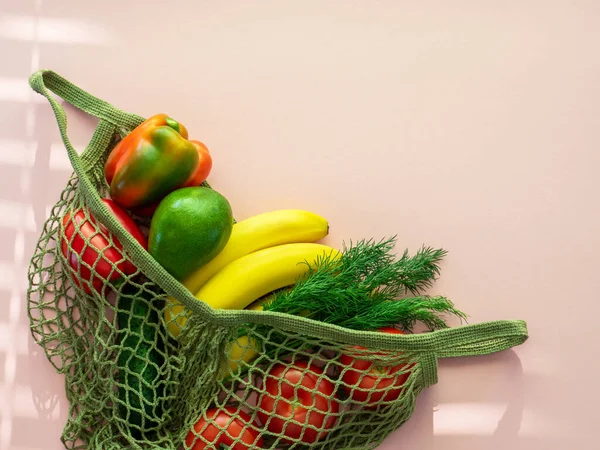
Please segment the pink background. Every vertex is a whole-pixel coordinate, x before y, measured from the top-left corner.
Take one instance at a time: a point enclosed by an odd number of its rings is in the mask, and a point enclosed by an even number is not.
[[[342,240],[398,234],[399,251],[425,244],[449,249],[441,277],[431,293],[444,293],[470,315],[470,323],[500,319],[526,319],[531,339],[519,348],[491,356],[440,361],[439,383],[422,394],[411,421],[387,439],[380,449],[463,450],[496,449],[536,450],[597,449],[598,404],[598,318],[600,314],[598,172],[600,164],[600,5],[597,0],[527,1],[439,0],[164,1],[3,0],[0,4],[0,310],[0,450],[60,449],[59,434],[68,412],[62,381],[29,336],[25,301],[26,267],[47,212],[71,173],[48,102],[28,89],[27,77],[38,68],[50,68],[116,106],[145,116],[164,111],[186,124],[192,136],[205,142],[215,156],[211,183],[230,199],[238,219],[276,208],[296,207],[314,210],[331,220],[330,244],[339,245]],[[71,110],[70,133],[75,146],[83,150],[95,122]]]

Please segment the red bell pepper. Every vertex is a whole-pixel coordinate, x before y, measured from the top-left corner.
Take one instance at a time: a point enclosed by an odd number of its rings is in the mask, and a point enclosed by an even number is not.
[[[71,275],[76,285],[83,288],[85,292],[90,293],[94,290],[100,293],[105,283],[113,283],[118,280],[124,275],[132,275],[138,270],[130,261],[125,258],[122,245],[116,237],[109,232],[105,226],[97,221],[89,211],[86,217],[86,212],[81,208],[71,213],[67,213],[63,219],[63,226],[60,246],[62,253],[72,270]],[[120,223],[143,247],[147,250],[147,239],[127,212],[110,199],[103,199],[104,204],[110,209]]]

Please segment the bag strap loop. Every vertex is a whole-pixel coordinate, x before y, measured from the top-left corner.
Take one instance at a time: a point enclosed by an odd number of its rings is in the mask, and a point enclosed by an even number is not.
[[[133,129],[143,122],[143,118],[135,114],[125,112],[114,107],[110,104],[90,94],[67,80],[53,71],[44,69],[34,73],[29,79],[29,83],[33,90],[45,96],[52,102],[51,98],[48,91],[51,91],[74,106],[91,115],[117,126]],[[63,120],[59,120],[59,126],[66,126],[66,116],[63,111],[59,114],[63,116]],[[56,111],[54,103],[52,108]]]
[[[494,321],[445,329],[424,335],[419,341],[419,357],[422,368],[422,380],[425,386],[430,386],[437,383],[437,363],[439,358],[463,357],[468,356],[481,356],[503,351],[522,344],[528,339],[528,332],[526,322],[517,320],[513,321]]]
[[[452,328],[441,330],[435,333],[434,352],[438,358],[443,358],[485,355],[506,350],[524,343],[528,338],[528,332],[526,322],[518,320],[494,321]]]

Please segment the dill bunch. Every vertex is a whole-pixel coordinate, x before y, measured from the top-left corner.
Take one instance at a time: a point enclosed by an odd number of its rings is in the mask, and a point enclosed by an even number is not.
[[[442,249],[423,247],[412,256],[406,250],[399,259],[392,252],[396,242],[396,236],[378,241],[362,240],[348,246],[344,244],[339,257],[325,254],[309,265],[308,272],[290,288],[275,292],[263,304],[264,310],[307,316],[315,320],[358,330],[372,330],[387,326],[398,326],[410,332],[418,321],[432,330],[448,327],[442,315],[449,314],[465,319],[466,315],[454,307],[453,303],[445,297],[423,295],[422,291],[430,287],[439,274],[439,264],[447,252]]]

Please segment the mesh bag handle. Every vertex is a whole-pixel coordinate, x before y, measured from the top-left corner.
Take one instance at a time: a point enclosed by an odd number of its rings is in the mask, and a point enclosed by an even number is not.
[[[433,340],[432,345],[436,357],[444,358],[485,355],[506,350],[521,344],[528,338],[527,322],[515,320],[513,321],[494,321],[440,330],[430,334]]]
[[[54,112],[63,141],[73,168],[79,179],[79,187],[87,205],[93,213],[121,242],[136,266],[169,295],[177,299],[187,308],[207,322],[232,327],[248,323],[263,324],[324,339],[329,339],[354,345],[370,346],[390,350],[406,351],[429,355],[431,364],[435,364],[437,358],[488,354],[504,350],[523,343],[528,337],[527,326],[524,321],[503,320],[463,326],[421,334],[396,335],[367,331],[357,331],[315,321],[308,318],[275,312],[247,310],[218,310],[199,300],[178,281],[167,272],[125,229],[115,218],[102,201],[89,176],[89,171],[94,170],[97,174],[104,169],[97,164],[97,157],[105,152],[119,131],[136,128],[144,119],[140,116],[122,111],[83,90],[52,71],[44,69],[31,74],[29,83],[33,90],[47,98]],[[67,135],[67,116],[61,104],[52,96],[51,91],[80,109],[100,119],[89,144],[81,156],[74,149]]]
[[[31,76],[29,81],[32,88],[37,92],[45,96],[49,99],[57,118],[63,139],[68,139],[63,131],[66,131],[66,116],[64,111],[60,105],[54,101],[49,96],[48,90],[54,92],[55,94],[79,109],[91,115],[109,123],[131,129],[136,127],[145,119],[135,114],[125,112],[116,108],[107,102],[96,97],[77,86],[51,70],[42,69]]]

